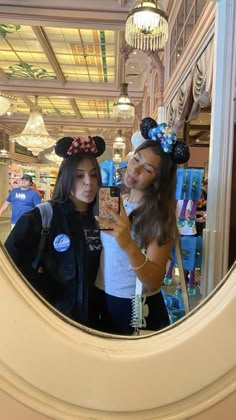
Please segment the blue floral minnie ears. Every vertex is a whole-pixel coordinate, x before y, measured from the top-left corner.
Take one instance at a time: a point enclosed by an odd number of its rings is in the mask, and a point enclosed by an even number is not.
[[[184,143],[177,140],[176,134],[168,132],[167,123],[162,123],[158,124],[155,120],[149,117],[146,117],[141,121],[140,128],[141,133],[145,140],[149,140],[158,141],[160,144],[164,153],[168,153],[172,161],[177,164],[181,164],[187,162],[190,156],[190,152],[188,146]]]

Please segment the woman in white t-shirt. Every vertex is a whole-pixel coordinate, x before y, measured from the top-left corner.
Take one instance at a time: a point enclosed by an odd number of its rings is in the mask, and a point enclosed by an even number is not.
[[[176,181],[176,163],[182,163],[188,160],[189,152],[187,147],[173,136],[165,134],[165,124],[158,124],[150,118],[145,118],[141,124],[141,133],[147,140],[137,148],[134,155],[129,161],[123,183],[131,190],[128,195],[123,196],[120,215],[109,209],[109,214],[114,217],[114,221],[107,221],[97,218],[99,222],[105,223],[106,228],[113,230],[101,232],[101,239],[103,246],[100,263],[100,267],[96,282],[98,297],[100,301],[100,313],[101,329],[106,332],[122,334],[132,334],[134,330],[137,312],[133,313],[134,296],[136,292],[136,276],[142,284],[142,325],[143,329],[157,330],[169,325],[169,318],[160,289],[164,278],[167,263],[176,235],[175,195]],[[169,140],[169,149],[165,140]]]

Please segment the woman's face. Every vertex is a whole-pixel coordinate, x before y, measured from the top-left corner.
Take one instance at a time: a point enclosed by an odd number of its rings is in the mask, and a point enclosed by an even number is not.
[[[95,198],[98,186],[98,176],[96,168],[93,162],[89,159],[85,158],[78,164],[76,171],[74,187],[71,193],[72,197],[83,203],[89,204],[89,203],[93,202],[94,198]]]
[[[160,156],[154,154],[151,148],[146,148],[138,152],[132,157],[128,163],[127,170],[124,178],[124,182],[127,187],[133,189],[143,191],[147,190],[151,185],[156,178],[157,168],[160,162]]]

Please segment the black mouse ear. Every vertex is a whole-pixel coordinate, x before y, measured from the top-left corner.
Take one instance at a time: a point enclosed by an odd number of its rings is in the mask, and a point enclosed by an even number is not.
[[[140,130],[143,137],[147,140],[149,139],[148,133],[151,128],[155,128],[158,125],[156,121],[150,117],[146,117],[141,121],[140,126]]]
[[[177,140],[174,146],[170,155],[172,161],[177,164],[181,164],[185,163],[189,160],[190,156],[190,152],[189,148],[186,144],[182,142]]]
[[[91,138],[93,139],[95,143],[97,148],[97,152],[95,154],[96,158],[97,157],[101,156],[104,152],[106,148],[106,146],[105,142],[103,138],[99,136],[95,136]]]
[[[69,157],[67,153],[67,152],[71,145],[74,140],[73,138],[69,137],[64,137],[60,139],[59,139],[56,144],[55,147],[55,153],[59,156],[65,159]]]

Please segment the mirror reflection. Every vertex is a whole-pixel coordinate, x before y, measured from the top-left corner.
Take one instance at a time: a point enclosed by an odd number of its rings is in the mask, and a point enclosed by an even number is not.
[[[187,162],[189,158],[189,149],[186,144],[177,140],[176,135],[167,133],[167,124],[157,124],[151,117],[143,119],[140,126],[143,139],[128,162],[123,183],[128,190],[128,194],[120,195],[119,187],[110,186],[101,187],[102,181],[100,168],[96,158],[102,155],[105,150],[105,142],[100,136],[88,137],[87,139],[64,137],[57,141],[54,152],[63,159],[59,169],[51,200],[38,204],[40,200],[39,193],[32,188],[32,176],[24,173],[20,188],[13,188],[0,210],[2,213],[9,204],[12,208],[12,229],[5,243],[6,250],[18,268],[34,288],[55,308],[73,320],[97,330],[114,334],[131,335],[142,329],[156,331],[169,325],[170,321],[167,308],[161,290],[167,264],[178,234],[176,226],[176,193],[177,165]],[[30,194],[37,195],[38,201],[31,205],[36,208],[30,211],[27,206],[31,198]],[[187,182],[182,179],[182,191]],[[192,219],[194,214],[190,212]]]
[[[115,5],[117,12],[125,11],[122,29],[118,27],[113,12],[105,23],[106,30],[102,29],[104,8],[109,10],[109,2],[104,1],[97,11],[98,27],[94,23],[93,15],[79,29],[76,24],[69,28],[62,22],[56,27],[51,16],[51,24],[41,26],[18,24],[12,24],[10,19],[0,25],[1,51],[8,51],[8,61],[2,56],[2,72],[6,75],[7,83],[2,82],[2,90],[9,93],[8,98],[2,94],[9,107],[1,110],[0,128],[1,134],[0,169],[1,173],[0,210],[1,239],[14,262],[37,291],[56,308],[73,320],[96,329],[117,334],[134,334],[139,330],[156,331],[176,321],[195,306],[204,296],[201,277],[203,230],[206,225],[207,195],[213,68],[213,36],[206,39],[205,34],[199,34],[198,53],[191,68],[183,53],[190,48],[196,25],[210,13],[213,5],[204,1],[180,2],[177,14],[167,0],[160,4],[169,14],[170,34],[166,45],[156,51],[128,45],[124,38],[125,20],[131,5]],[[38,125],[39,120],[48,131],[40,134],[30,130]],[[45,43],[50,46],[50,60],[45,53]],[[118,79],[122,82],[120,92],[114,84]],[[83,10],[82,2],[77,2],[77,10]],[[128,100],[124,103],[118,104],[122,95]],[[52,93],[45,93],[45,82]],[[27,51],[22,51],[22,44],[27,45]],[[177,256],[181,247],[182,259]],[[116,115],[112,117],[113,103]],[[120,194],[114,187],[120,186]],[[35,97],[40,88],[42,93]]]

